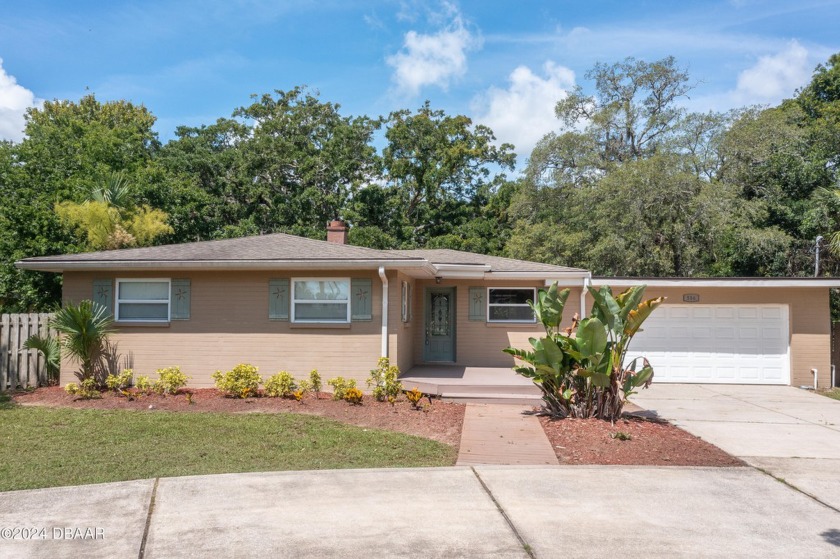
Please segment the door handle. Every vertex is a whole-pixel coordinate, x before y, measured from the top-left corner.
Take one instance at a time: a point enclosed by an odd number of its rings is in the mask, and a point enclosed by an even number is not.
[[[425,332],[425,345],[430,345],[430,332],[428,328],[427,328]]]

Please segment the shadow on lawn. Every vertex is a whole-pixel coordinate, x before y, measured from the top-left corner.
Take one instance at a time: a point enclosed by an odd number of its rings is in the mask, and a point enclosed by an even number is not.
[[[16,407],[17,405],[12,398],[10,394],[0,393],[0,411],[5,410],[12,409]]]

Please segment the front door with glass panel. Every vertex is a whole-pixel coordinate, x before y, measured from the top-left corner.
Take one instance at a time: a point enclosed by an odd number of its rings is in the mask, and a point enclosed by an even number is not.
[[[424,359],[428,362],[450,362],[455,361],[455,288],[427,288],[425,295],[425,340]]]

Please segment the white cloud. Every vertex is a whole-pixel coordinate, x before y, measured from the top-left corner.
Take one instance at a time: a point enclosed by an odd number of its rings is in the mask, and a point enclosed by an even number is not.
[[[25,122],[24,116],[26,109],[40,103],[36,98],[33,92],[18,84],[14,76],[7,74],[2,65],[3,61],[0,57],[0,140],[20,141],[23,137]]]
[[[424,86],[434,85],[446,90],[453,80],[463,76],[467,69],[467,52],[481,47],[482,39],[468,30],[463,19],[453,5],[444,3],[444,10],[449,22],[446,26],[433,34],[425,34],[412,30],[405,34],[402,49],[397,53],[386,58],[387,64],[394,68],[393,80],[399,93],[416,96]]]
[[[492,87],[472,100],[472,108],[477,116],[476,121],[491,127],[500,143],[508,142],[515,145],[517,154],[528,157],[536,143],[545,135],[559,126],[553,110],[557,102],[565,98],[576,83],[574,71],[548,60],[543,66],[543,77],[537,75],[527,66],[518,66],[508,77],[508,87],[504,89]]]
[[[737,80],[737,85],[733,95],[736,101],[746,104],[752,104],[777,103],[786,97],[792,96],[795,90],[809,81],[814,65],[810,58],[808,50],[796,41],[791,41],[785,49],[775,54],[760,57],[756,64],[740,73]]]

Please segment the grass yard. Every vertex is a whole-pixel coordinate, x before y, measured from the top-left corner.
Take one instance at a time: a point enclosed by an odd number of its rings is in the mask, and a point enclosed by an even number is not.
[[[840,401],[840,388],[832,388],[831,389],[821,390],[817,392],[820,394]]]
[[[267,414],[189,413],[106,410],[86,410],[14,405],[0,394],[0,470],[0,491],[69,485],[87,484],[158,477],[241,472],[314,469],[436,466],[454,465],[457,450],[447,445],[423,438],[392,432],[351,426],[318,417],[284,413]]]

